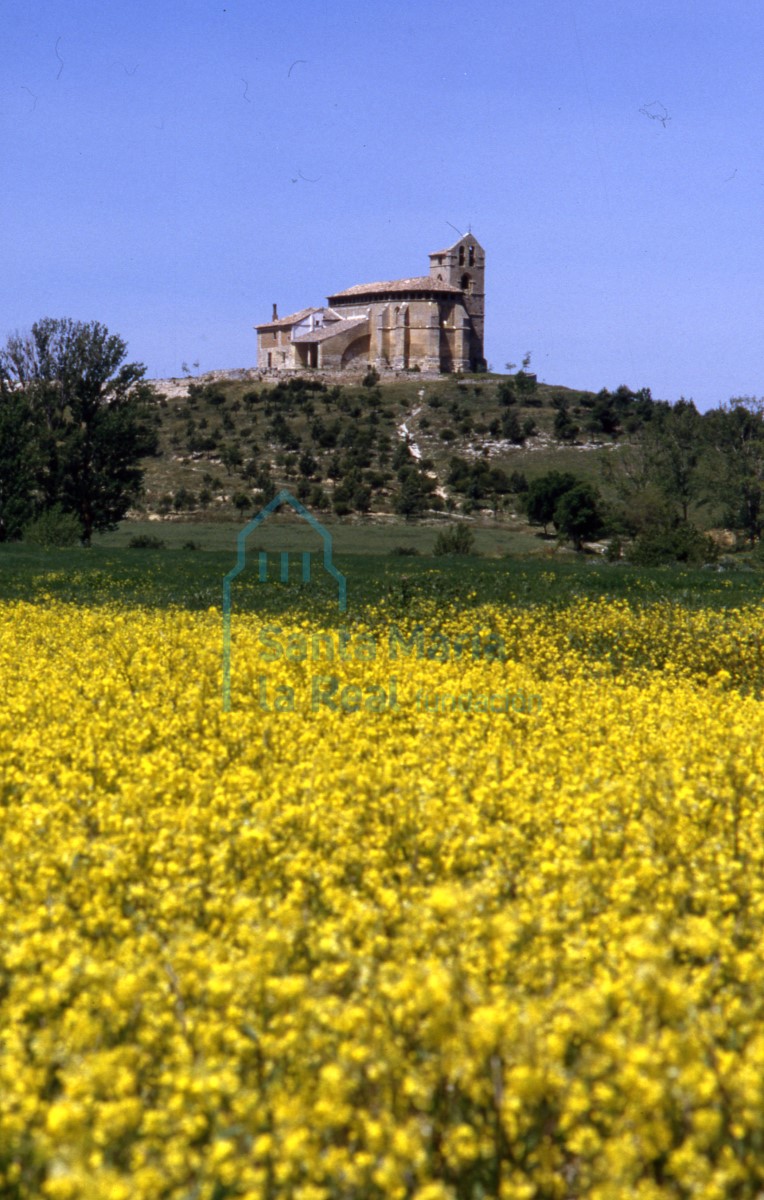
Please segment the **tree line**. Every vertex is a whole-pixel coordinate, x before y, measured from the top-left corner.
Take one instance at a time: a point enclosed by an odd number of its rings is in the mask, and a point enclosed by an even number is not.
[[[640,423],[639,436],[620,444],[615,441],[605,453],[602,472],[612,497],[606,502],[597,487],[568,473],[549,472],[533,481],[524,491],[523,505],[530,522],[546,528],[551,525],[580,549],[584,541],[608,534],[616,544],[623,538],[630,540],[630,558],[646,565],[664,560],[701,561],[711,549],[701,527],[714,521],[741,534],[752,547],[764,533],[764,401],[741,396],[701,415],[692,402],[682,399],[673,405],[654,403],[649,419]]]

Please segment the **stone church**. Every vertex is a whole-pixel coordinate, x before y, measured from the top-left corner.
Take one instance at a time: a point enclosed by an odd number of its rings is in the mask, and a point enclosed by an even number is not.
[[[356,285],[327,297],[327,307],[313,307],[279,318],[275,304],[271,320],[255,326],[258,338],[258,370],[274,372],[293,372],[311,368],[328,371],[376,369],[381,372],[418,369],[428,373],[484,371],[485,253],[471,232],[448,248],[431,253],[429,275]]]

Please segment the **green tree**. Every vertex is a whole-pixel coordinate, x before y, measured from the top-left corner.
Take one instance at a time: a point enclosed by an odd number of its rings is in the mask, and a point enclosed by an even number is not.
[[[652,447],[658,470],[658,481],[668,499],[673,496],[679,506],[681,519],[688,522],[690,505],[701,498],[705,487],[699,470],[702,450],[702,420],[693,403],[682,398],[658,420],[647,427],[646,436]]]
[[[708,426],[691,401],[680,400],[673,406],[654,406],[651,419],[644,424],[636,441],[604,459],[602,472],[621,500],[624,526],[634,534],[654,525],[671,526],[675,519],[688,522],[691,506],[705,503],[715,486],[708,469]],[[720,478],[721,462],[714,470]],[[726,437],[721,437],[721,444],[726,444]]]
[[[228,475],[231,475],[234,470],[242,465],[243,461],[242,453],[236,445],[230,444],[225,445],[220,453],[220,459]]]
[[[19,537],[25,524],[33,517],[35,496],[35,462],[37,450],[31,413],[21,393],[8,390],[0,377],[0,541],[14,540]]]
[[[707,414],[704,419],[709,458],[710,487],[713,495],[723,506],[725,521],[733,527],[743,530],[752,545],[760,538],[764,529],[764,401],[749,397],[739,397]]]
[[[513,405],[517,402],[517,397],[514,385],[512,380],[504,380],[498,384],[496,391],[496,398],[500,407],[509,407]]]
[[[574,548],[580,552],[583,548],[583,542],[597,536],[604,525],[598,507],[598,494],[590,484],[583,481],[562,493],[556,504],[553,518],[556,528],[573,542]]]
[[[0,370],[5,388],[21,395],[31,414],[38,453],[37,477],[38,497],[44,509],[59,504],[64,512],[74,512],[80,521],[83,543],[89,546],[93,532],[115,528],[141,490],[143,474],[139,459],[156,451],[158,422],[155,391],[144,381],[145,366],[125,362],[127,344],[101,324],[48,318],[34,324],[30,335],[11,335],[0,352]]]
[[[559,440],[573,442],[578,434],[579,430],[578,426],[572,421],[567,409],[567,401],[563,400],[556,400],[555,403],[556,412],[554,422],[554,434]]]
[[[393,507],[396,514],[403,516],[408,520],[421,514],[427,506],[427,496],[422,486],[422,479],[417,472],[413,471],[401,480],[400,488],[393,498]]]
[[[501,422],[501,430],[502,436],[514,444],[521,445],[525,442],[525,435],[516,412],[513,410],[509,410],[502,415]]]
[[[535,394],[537,390],[537,380],[536,375],[527,371],[531,364],[531,352],[529,351],[523,356],[521,369],[514,377],[515,386],[520,394],[527,397]]]
[[[532,481],[524,495],[524,507],[530,523],[543,525],[545,534],[549,524],[553,523],[558,502],[565,492],[575,487],[579,482],[573,474],[551,471]]]

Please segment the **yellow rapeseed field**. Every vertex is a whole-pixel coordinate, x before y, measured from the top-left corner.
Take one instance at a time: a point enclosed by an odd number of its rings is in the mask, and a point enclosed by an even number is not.
[[[331,632],[298,613],[264,628],[253,616],[234,616],[230,712],[222,711],[221,613],[69,606],[51,601],[0,605],[0,1195],[18,1200],[391,1200],[752,1198],[764,1194],[764,725],[760,699],[764,618],[757,609],[699,613],[661,603],[636,611],[619,602],[578,602],[565,609],[481,607],[469,612],[431,610],[419,631],[402,622],[392,639],[371,612]]]

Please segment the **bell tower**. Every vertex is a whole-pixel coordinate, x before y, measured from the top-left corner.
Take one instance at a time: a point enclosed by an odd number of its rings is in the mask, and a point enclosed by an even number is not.
[[[472,370],[484,370],[486,365],[484,354],[485,286],[485,251],[472,233],[468,233],[452,246],[447,249],[430,254],[430,276],[458,288],[463,294],[463,303],[470,320],[471,329],[470,346],[470,364]]]

